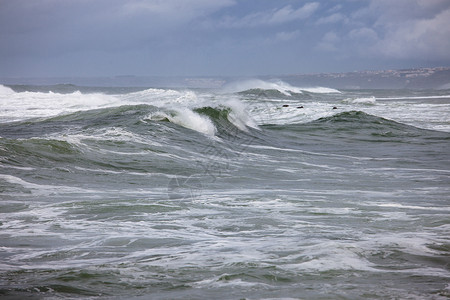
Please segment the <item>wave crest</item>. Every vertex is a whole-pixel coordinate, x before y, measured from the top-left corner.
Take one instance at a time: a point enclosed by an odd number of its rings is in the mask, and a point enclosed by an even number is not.
[[[339,93],[341,92],[333,88],[321,87],[299,87],[293,86],[285,82],[281,81],[266,81],[258,79],[250,79],[250,80],[228,83],[224,88],[225,91],[231,93],[237,93],[249,91],[254,90],[274,90],[280,93],[285,96],[291,96],[294,94],[301,94],[305,92],[312,93]]]
[[[0,95],[11,95],[15,93],[12,89],[6,86],[0,84]]]
[[[180,108],[175,111],[175,114],[171,114],[167,115],[168,120],[173,123],[210,136],[214,136],[216,132],[216,128],[210,119],[204,116],[202,116],[187,108]]]
[[[369,97],[353,98],[349,98],[342,100],[344,103],[361,104],[374,105],[376,102],[376,98],[373,96]]]

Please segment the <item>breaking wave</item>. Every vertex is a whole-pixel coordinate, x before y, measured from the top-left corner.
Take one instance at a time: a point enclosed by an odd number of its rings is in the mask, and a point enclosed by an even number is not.
[[[304,92],[321,94],[324,93],[340,93],[340,91],[331,88],[323,87],[299,87],[293,86],[285,82],[281,81],[265,81],[258,79],[253,79],[249,80],[230,83],[225,86],[224,89],[227,92],[237,93],[261,91],[276,91],[285,96],[291,96],[297,94],[303,94]]]

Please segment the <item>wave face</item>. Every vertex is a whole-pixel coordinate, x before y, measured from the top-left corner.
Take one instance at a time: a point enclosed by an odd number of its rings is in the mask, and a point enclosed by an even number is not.
[[[43,86],[0,86],[0,295],[11,298],[181,299],[192,298],[230,299],[249,298],[262,299],[299,296],[309,299],[327,298],[331,294],[341,298],[443,298],[449,296],[447,263],[450,252],[450,151],[450,91],[338,90],[322,87],[296,87],[284,82],[255,80],[232,83],[220,90],[205,89],[127,88],[90,88],[71,85]]]

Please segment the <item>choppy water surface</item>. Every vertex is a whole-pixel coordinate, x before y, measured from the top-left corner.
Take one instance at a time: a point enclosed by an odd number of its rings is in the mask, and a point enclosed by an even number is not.
[[[450,91],[400,91],[394,90],[342,91],[326,88],[299,88],[280,82],[247,81],[232,84],[220,90],[199,90],[86,88],[71,86],[35,87],[28,86],[0,87],[0,296],[5,298],[176,299],[376,299],[448,299],[450,295]]]

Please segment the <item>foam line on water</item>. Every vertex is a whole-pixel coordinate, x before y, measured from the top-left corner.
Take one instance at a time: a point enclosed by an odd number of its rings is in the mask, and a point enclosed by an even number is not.
[[[46,195],[54,193],[60,193],[60,194],[77,192],[78,193],[97,193],[100,191],[93,190],[89,190],[76,187],[67,186],[47,185],[42,185],[29,182],[22,179],[18,177],[12,175],[0,174],[0,179],[2,179],[9,183],[14,184],[21,186],[26,189],[32,190],[34,194],[42,195]]]
[[[395,208],[406,209],[421,210],[440,211],[450,211],[450,207],[440,206],[433,206],[435,207],[428,206],[424,207],[426,206],[409,205],[405,205],[397,203],[382,203],[377,205],[380,207],[386,207]]]
[[[437,95],[433,96],[415,96],[397,97],[381,97],[375,98],[378,100],[409,100],[436,99],[444,99],[449,98],[450,100],[450,95]]]

